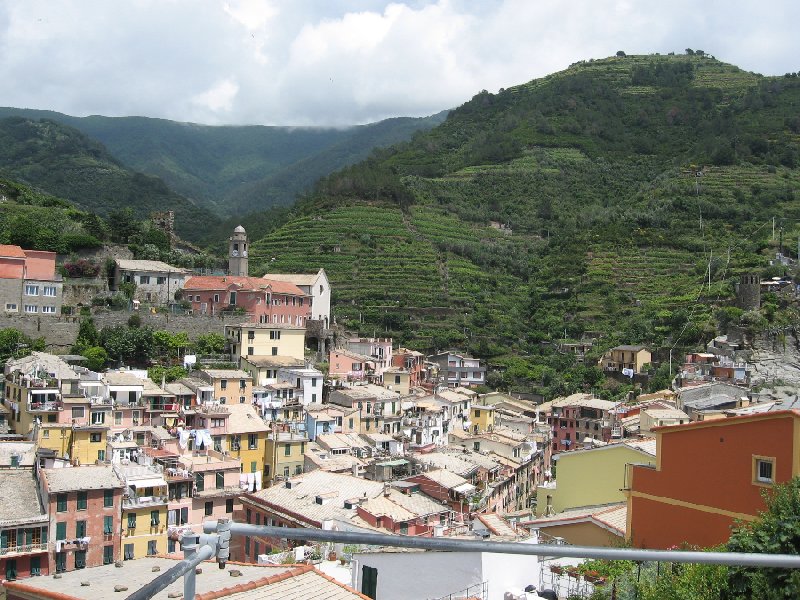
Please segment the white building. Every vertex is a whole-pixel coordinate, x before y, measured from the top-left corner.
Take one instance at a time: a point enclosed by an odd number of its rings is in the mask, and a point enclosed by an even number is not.
[[[321,321],[326,329],[330,326],[330,305],[331,297],[330,284],[324,269],[320,269],[316,274],[285,274],[269,273],[264,275],[263,278],[278,281],[286,282],[294,284],[311,297],[312,306],[311,313],[311,319]]]
[[[313,403],[322,403],[322,396],[323,380],[324,376],[322,372],[310,367],[287,368],[285,367],[277,369],[277,383],[288,383],[292,384],[298,395],[298,401],[304,406]]]
[[[152,304],[167,305],[175,301],[175,293],[183,288],[189,272],[182,268],[176,267],[160,261],[142,260],[116,259],[115,266],[113,290],[119,290],[122,283],[132,283],[136,285],[134,299]]]

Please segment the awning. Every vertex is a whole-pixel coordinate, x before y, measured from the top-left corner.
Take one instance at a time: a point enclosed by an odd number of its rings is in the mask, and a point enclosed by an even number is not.
[[[476,490],[475,486],[468,483],[464,483],[454,487],[453,491],[460,493],[467,494],[471,494]]]
[[[149,487],[159,487],[167,485],[166,481],[162,478],[149,478],[147,479],[133,480],[128,482],[128,484],[137,488],[137,489]]]

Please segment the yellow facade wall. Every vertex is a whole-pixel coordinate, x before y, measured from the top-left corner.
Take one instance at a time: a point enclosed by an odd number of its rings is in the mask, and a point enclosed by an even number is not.
[[[494,424],[494,408],[472,405],[470,419],[472,422],[472,430],[476,433],[488,432]]]
[[[67,455],[72,456],[72,427],[68,424],[61,427],[40,427],[38,431],[37,442],[37,446],[41,449],[46,449],[54,451],[57,457],[63,458]]]
[[[622,489],[625,485],[625,467],[627,463],[648,464],[655,464],[655,457],[651,457],[622,444],[618,444],[587,451],[566,452],[558,455],[556,470],[556,488],[538,488],[536,516],[543,516],[547,506],[547,495],[552,496],[552,504],[553,512],[557,513],[573,508],[627,501]]]
[[[228,434],[227,438],[228,447],[230,456],[241,460],[244,473],[259,472],[263,472],[265,463],[265,449],[267,446],[267,432],[262,431],[255,433],[257,446],[251,449],[249,446],[249,433],[235,434]],[[234,450],[234,441],[236,437],[240,437],[239,450]]]
[[[266,442],[267,451],[266,455],[270,469],[266,480],[271,481],[278,476],[285,476],[287,466],[289,470],[289,476],[293,476],[299,473],[303,473],[305,450],[308,444],[303,440],[278,440],[277,442],[271,439],[267,439]],[[286,449],[288,446],[288,455]]]
[[[121,540],[121,556],[124,556],[125,545],[134,544],[134,558],[141,558],[148,555],[148,542],[152,540],[156,541],[156,550],[158,554],[167,554],[167,505],[159,505],[154,507],[140,507],[127,509],[123,507],[122,512],[122,524],[123,532]],[[136,528],[128,528],[128,514],[136,514]],[[157,511],[159,524],[151,527],[152,511]]]
[[[107,447],[107,437],[108,429],[86,430],[77,429],[73,431],[72,438],[72,448],[70,454],[71,458],[76,459],[82,464],[93,464],[98,460],[105,460],[105,455]],[[96,441],[92,441],[93,433]]]
[[[618,547],[624,542],[624,538],[613,533],[612,532],[590,522],[582,522],[569,524],[551,526],[541,528],[542,533],[552,536],[562,538],[570,545],[576,545],[598,547]]]

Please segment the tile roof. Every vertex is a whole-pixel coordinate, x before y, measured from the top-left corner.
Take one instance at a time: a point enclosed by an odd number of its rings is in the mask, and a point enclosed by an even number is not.
[[[446,512],[450,509],[425,494],[416,492],[409,494],[405,494],[395,489],[390,488],[382,494],[365,502],[360,506],[368,513],[375,516],[387,516],[396,522],[409,521],[421,517]]]
[[[40,470],[47,482],[47,488],[50,493],[83,490],[122,488],[124,484],[110,465],[94,466],[89,465],[69,468],[49,469]]]
[[[214,379],[250,379],[251,375],[246,371],[239,369],[203,369],[202,371],[210,377]]]
[[[517,537],[517,532],[501,517],[495,513],[491,513],[481,514],[479,513],[475,516],[488,528],[490,532],[496,535],[502,536]]]
[[[589,408],[597,408],[603,410],[611,410],[615,408],[617,403],[596,398],[590,394],[582,393],[577,393],[569,396],[555,399],[551,404],[551,408],[558,408],[570,406],[577,406]]]
[[[179,267],[173,266],[161,261],[149,260],[121,259],[115,261],[121,270],[138,271],[147,271],[169,273],[189,273],[189,270]]]
[[[304,366],[304,361],[303,360],[288,356],[272,355],[249,355],[241,359],[256,367],[285,367]]]
[[[30,373],[34,370],[45,371],[49,374],[58,379],[67,380],[77,380],[80,378],[78,373],[67,363],[58,356],[42,352],[34,351],[29,356],[18,359],[9,360],[6,364],[6,372],[15,372],[20,371],[24,373]]]
[[[192,276],[184,283],[184,289],[191,290],[225,290],[232,286],[235,286],[243,290],[253,290],[270,291],[274,293],[298,296],[306,296],[307,294],[294,284],[279,281],[253,277],[241,276]]]
[[[0,257],[7,258],[27,258],[25,253],[20,246],[0,244]]]
[[[225,404],[230,415],[228,419],[227,434],[237,434],[266,432],[270,430],[269,426],[263,420],[253,405],[249,404],[234,404]]]
[[[656,438],[643,438],[645,439],[633,440],[629,441],[625,439],[624,444],[632,448],[639,450],[648,454],[654,457],[656,456]]]
[[[0,470],[0,488],[2,492],[0,496],[0,526],[12,525],[27,520],[47,520],[47,514],[43,509],[39,497],[37,483],[31,470],[25,469],[4,470]]]
[[[351,521],[356,510],[344,508],[344,501],[353,498],[373,498],[381,494],[384,487],[383,483],[368,480],[350,475],[317,470],[289,479],[293,487],[289,489],[283,485],[277,485],[249,494],[242,495],[243,500],[251,499],[263,502],[301,521],[317,523],[319,527],[324,520],[335,520]],[[335,492],[337,496],[324,504],[317,504],[316,496]]]
[[[454,489],[466,484],[473,488],[466,479],[457,474],[444,469],[439,469],[421,473],[420,475],[438,483],[443,487],[450,489]]]
[[[259,565],[228,562],[225,570],[218,569],[214,561],[201,564],[202,574],[196,577],[196,600],[215,600],[221,598],[232,600],[296,600],[310,598],[322,600],[368,600],[364,596],[308,565]],[[44,599],[75,600],[92,600],[115,597],[114,586],[123,583],[130,588],[127,593],[133,593],[155,578],[153,567],[159,567],[162,573],[176,564],[177,558],[158,556],[141,558],[134,561],[125,561],[120,569],[112,564],[63,573],[60,579],[45,577],[32,578],[8,583],[9,588],[18,593]],[[179,579],[152,597],[156,600],[165,600],[172,594],[183,592],[183,580]],[[235,569],[241,573],[240,577],[232,578],[230,572]]]
[[[616,504],[583,507],[572,509],[550,516],[538,518],[531,521],[525,521],[520,524],[534,528],[568,524],[574,522],[592,522],[606,529],[610,530],[617,535],[624,537],[626,533],[627,509],[627,503],[614,503]]]
[[[263,276],[264,279],[275,281],[279,281],[291,283],[295,285],[313,285],[316,281],[320,273],[306,274],[284,274],[268,273]]]

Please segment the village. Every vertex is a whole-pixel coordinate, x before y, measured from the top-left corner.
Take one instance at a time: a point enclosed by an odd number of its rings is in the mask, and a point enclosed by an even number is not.
[[[88,585],[101,596],[146,582],[152,573],[183,557],[180,540],[202,532],[204,521],[223,519],[281,527],[560,545],[654,548],[711,547],[726,541],[734,521],[752,521],[764,507],[763,491],[800,474],[797,393],[765,386],[741,335],[718,335],[700,352],[687,354],[670,388],[614,402],[584,392],[550,400],[485,390],[488,365],[455,349],[429,355],[398,346],[391,338],[345,336],[334,332],[330,284],[324,270],[306,274],[267,273],[255,278],[249,274],[247,233],[240,225],[229,239],[227,274],[202,276],[158,261],[116,259],[114,285],[134,284],[133,313],[183,298],[191,315],[206,318],[227,315],[219,326],[231,367],[224,369],[196,354],[180,356],[189,375],[172,381],[150,379],[146,370],[127,366],[98,372],[89,369],[81,355],[36,351],[5,362],[0,416],[0,575],[9,598],[50,598],[52,591]],[[523,563],[520,556],[492,562],[483,556],[290,541],[278,537],[233,537],[229,553],[243,579],[279,598],[284,585],[304,586],[306,597],[357,598],[518,598],[530,587],[586,596],[607,582],[599,575],[579,570],[577,561],[554,559]],[[56,273],[54,253],[0,245],[0,292],[5,312],[41,320],[61,314],[63,285]],[[652,353],[642,345],[620,345],[606,352],[598,365],[608,375],[635,381],[646,376]],[[743,276],[738,288],[743,305],[757,305],[761,288],[780,284]],[[590,342],[561,345],[582,360]],[[247,565],[264,565],[274,570],[273,581]],[[226,583],[203,575],[207,592]]]

